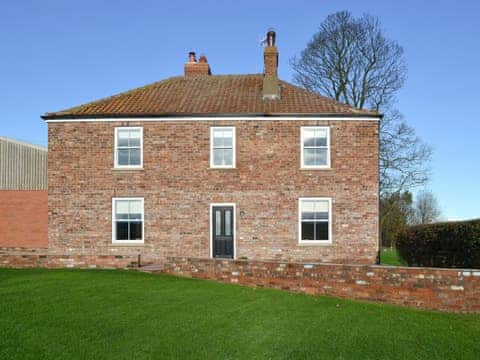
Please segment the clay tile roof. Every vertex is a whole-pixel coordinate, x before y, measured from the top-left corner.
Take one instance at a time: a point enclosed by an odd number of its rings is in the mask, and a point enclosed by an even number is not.
[[[202,116],[211,116],[220,115],[229,116],[282,115],[320,115],[343,116],[381,116],[378,112],[358,109],[338,102],[330,98],[318,95],[284,81],[280,81],[281,91],[281,100],[262,100],[262,93],[263,75],[259,74],[252,75],[225,75],[174,77],[99,100],[65,110],[44,114],[43,119],[120,117]]]

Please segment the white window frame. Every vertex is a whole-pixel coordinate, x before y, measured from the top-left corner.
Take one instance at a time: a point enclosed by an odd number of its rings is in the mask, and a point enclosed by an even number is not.
[[[300,245],[328,245],[333,243],[332,231],[333,226],[332,219],[332,198],[326,197],[302,197],[298,199],[298,239]],[[329,240],[302,240],[302,201],[309,201],[307,200],[320,201],[328,201],[328,232]]]
[[[144,244],[145,234],[145,226],[144,203],[144,197],[113,197],[112,200],[112,244]],[[142,240],[116,240],[116,215],[115,202],[118,200],[136,200],[136,201],[140,200],[141,202],[142,218],[141,216],[142,224]]]
[[[236,132],[234,126],[217,126],[210,128],[210,168],[221,169],[231,169],[236,167]],[[232,132],[232,165],[214,165],[214,145],[213,147],[214,139],[214,130],[228,130],[229,128]]]
[[[237,236],[236,231],[237,226],[236,211],[236,204],[234,203],[211,203],[210,206],[210,219],[209,223],[210,243],[210,258],[212,259],[216,259],[213,255],[213,207],[218,206],[232,206],[233,208],[233,220],[234,224],[233,231],[233,260],[235,260],[237,255],[235,254],[237,253],[236,248],[236,240]]]
[[[143,167],[143,127],[115,127],[114,136],[114,168],[117,169],[142,169]],[[118,134],[119,130],[140,130],[140,164],[138,165],[119,165],[118,162],[118,150],[117,152],[118,144]]]
[[[301,129],[300,143],[301,165],[301,169],[329,169],[331,166],[330,155],[331,151],[330,140],[330,126],[302,126]],[[326,147],[327,151],[327,165],[304,165],[304,130],[314,129],[325,130],[327,134],[327,143]]]

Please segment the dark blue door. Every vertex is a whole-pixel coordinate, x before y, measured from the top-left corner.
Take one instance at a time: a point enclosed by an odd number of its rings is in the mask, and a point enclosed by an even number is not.
[[[233,206],[213,206],[213,213],[212,230],[213,238],[213,256],[221,258],[234,258],[234,225]]]

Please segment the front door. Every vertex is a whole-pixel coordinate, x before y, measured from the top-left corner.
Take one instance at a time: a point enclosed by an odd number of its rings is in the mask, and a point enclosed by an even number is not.
[[[223,206],[219,205],[217,206],[213,206],[212,211],[212,235],[213,257],[224,258],[234,258],[234,206]]]

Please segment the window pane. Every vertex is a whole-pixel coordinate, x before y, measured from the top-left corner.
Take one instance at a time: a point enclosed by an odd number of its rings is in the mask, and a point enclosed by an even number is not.
[[[224,149],[223,152],[223,164],[221,165],[228,166],[232,166],[233,164],[233,150],[231,149]]]
[[[137,130],[130,130],[130,134],[129,132],[130,137],[129,142],[129,146],[134,147],[140,147],[140,142],[141,133],[139,129]]]
[[[328,222],[316,222],[315,225],[315,240],[329,240],[329,235],[328,226],[329,228]]]
[[[301,238],[303,240],[314,240],[314,227],[315,223],[313,222],[302,222],[301,225],[301,233],[302,231]]]
[[[213,152],[213,162],[214,166],[218,166],[222,165],[223,159],[223,149],[214,149]]]
[[[223,131],[221,130],[214,130],[213,133],[213,146],[216,147],[222,147],[224,146]]]
[[[215,129],[217,130],[213,130],[213,147],[232,147],[233,145],[233,131],[230,129],[225,130],[223,129]]]
[[[327,165],[327,149],[315,149],[315,159],[316,165]]]
[[[219,236],[221,235],[221,212],[220,210],[216,210],[215,215],[215,234]]]
[[[226,210],[225,213],[225,235],[227,236],[231,236],[231,234],[232,214],[230,210]]]
[[[303,145],[307,147],[316,146],[327,146],[327,138],[328,134],[327,129],[317,129],[314,128],[310,129],[303,129],[303,135],[304,141]]]
[[[316,149],[308,148],[306,149],[304,149],[304,165],[309,166],[314,166],[316,165],[315,150]]]
[[[329,206],[328,201],[316,201],[315,204],[315,219],[329,220],[328,219]]]
[[[115,216],[117,220],[126,219],[128,219],[129,209],[129,205],[128,200],[116,200],[115,203],[116,212]]]
[[[233,143],[233,135],[232,130],[227,130],[223,131],[223,138],[224,136],[223,143],[224,147],[232,147]]]
[[[133,221],[131,222],[130,223],[130,236],[129,240],[142,240],[142,222],[140,221]]]
[[[120,149],[122,150],[118,150],[117,155],[118,159],[118,165],[128,165],[129,163],[129,150],[127,149]]]
[[[128,240],[128,222],[116,222],[116,240]]]
[[[301,205],[301,209],[302,213],[301,216],[302,220],[308,219],[312,220],[314,219],[315,211],[315,201],[313,200],[302,200]]]
[[[315,135],[314,146],[327,146],[327,130],[323,129],[315,129]]]
[[[130,149],[130,156],[129,165],[139,165],[141,164],[140,159],[140,149]]]
[[[318,166],[327,165],[327,149],[307,148],[305,149],[304,150],[304,165],[307,166]]]
[[[129,130],[121,129],[119,129],[117,133],[117,146],[121,147],[126,146],[128,146],[129,138]]]
[[[129,217],[130,219],[134,219],[141,220],[142,218],[142,202],[139,200],[130,200],[129,203]]]
[[[315,131],[312,129],[303,129],[303,132],[304,146],[315,146],[315,138],[314,140],[315,135]]]

